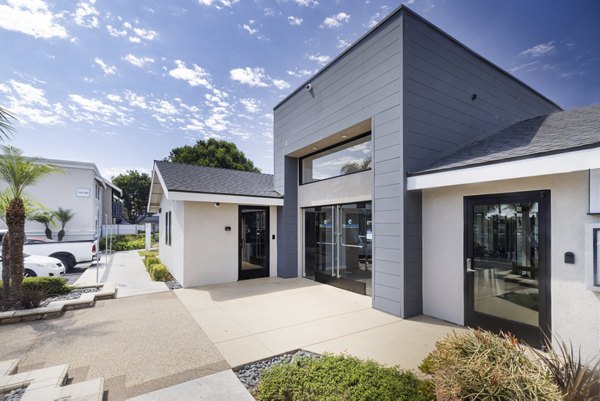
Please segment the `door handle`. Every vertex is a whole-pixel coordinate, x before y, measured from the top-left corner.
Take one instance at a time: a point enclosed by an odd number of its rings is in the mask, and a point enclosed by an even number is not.
[[[478,270],[473,269],[472,266],[472,258],[466,258],[466,272],[469,273],[474,273]]]
[[[471,269],[467,268],[466,271],[468,273],[474,273],[478,271],[474,269]]]

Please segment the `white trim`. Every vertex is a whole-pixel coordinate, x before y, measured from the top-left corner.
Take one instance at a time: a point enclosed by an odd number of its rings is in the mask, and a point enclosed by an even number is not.
[[[585,281],[587,289],[593,291],[600,292],[600,286],[595,283],[594,277],[595,273],[594,252],[594,248],[597,244],[594,244],[594,238],[593,233],[595,229],[600,229],[600,223],[595,223],[591,224],[585,224],[585,252],[584,256],[585,260]]]
[[[438,172],[408,177],[407,182],[407,190],[414,190],[501,180],[565,173],[600,168],[600,147],[596,148],[525,159],[481,166]]]
[[[221,194],[210,194],[204,193],[182,192],[171,190],[167,199],[174,201],[188,201],[224,203],[250,205],[277,206],[283,206],[283,198],[254,197],[250,196],[227,195]]]

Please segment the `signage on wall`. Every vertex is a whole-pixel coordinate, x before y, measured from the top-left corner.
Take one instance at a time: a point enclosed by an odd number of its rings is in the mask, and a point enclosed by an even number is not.
[[[600,169],[591,169],[589,172],[589,214],[600,214]]]
[[[76,197],[90,198],[90,193],[91,192],[89,188],[77,188],[76,193]]]

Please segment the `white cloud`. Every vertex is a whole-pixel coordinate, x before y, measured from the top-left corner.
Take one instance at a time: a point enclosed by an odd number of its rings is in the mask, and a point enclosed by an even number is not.
[[[139,37],[135,36],[130,36],[129,39],[130,42],[135,43],[141,43],[141,39]]]
[[[156,31],[143,29],[141,28],[134,28],[133,30],[137,36],[141,38],[149,41],[154,40],[157,36],[157,35]]]
[[[198,4],[205,6],[214,6],[218,9],[222,9],[224,7],[228,7],[228,9],[240,1],[238,0],[198,0]]]
[[[101,114],[106,116],[110,116],[116,114],[122,114],[114,106],[103,103],[100,99],[94,99],[86,98],[80,95],[76,94],[70,94],[69,98],[84,110],[90,112]]]
[[[533,61],[527,63],[521,64],[511,68],[510,71],[513,72],[513,73],[525,68],[532,67],[537,64],[538,64],[538,61]]]
[[[265,8],[264,11],[264,16],[274,17],[276,15],[274,10],[271,8]]]
[[[193,68],[188,68],[184,62],[180,60],[175,60],[177,68],[170,70],[169,73],[170,76],[176,79],[183,80],[187,81],[190,86],[203,86],[209,89],[212,89],[212,86],[210,82],[210,74],[201,67],[193,63]]]
[[[43,90],[30,84],[12,80],[5,84],[0,84],[0,92],[6,93],[8,101],[6,108],[16,115],[21,123],[26,124],[31,122],[42,125],[55,125],[63,123],[63,118],[65,115],[63,107],[60,103],[50,104],[46,98]]]
[[[107,30],[111,36],[119,37],[126,36],[127,34],[127,30],[119,30],[110,25],[108,25],[106,26]]]
[[[96,2],[94,1],[88,3],[83,1],[78,3],[75,11],[74,18],[75,23],[81,26],[89,28],[97,28],[99,24],[99,20],[98,19],[99,13],[92,4]]]
[[[132,64],[133,65],[141,68],[155,61],[153,58],[145,57],[137,57],[131,54],[128,54],[122,59]]]
[[[123,102],[123,98],[122,100],[121,96],[113,94],[110,94],[106,95],[106,98],[114,102],[120,103]]]
[[[258,33],[258,30],[253,28],[249,25],[247,24],[243,24],[242,27],[245,30],[251,35]]]
[[[297,5],[308,7],[316,7],[318,4],[319,6],[319,1],[315,0],[294,0]]]
[[[338,36],[336,47],[339,49],[343,49],[349,46],[350,44],[348,41],[343,38],[339,37]]]
[[[179,114],[179,110],[172,104],[165,100],[161,100],[153,104],[153,105],[152,109],[157,112],[162,114],[173,115]]]
[[[297,26],[301,25],[303,21],[303,19],[298,17],[293,16],[289,16],[288,19],[290,25]]]
[[[259,67],[255,68],[246,67],[244,68],[237,68],[230,71],[230,78],[241,83],[246,84],[252,87],[267,87],[270,85],[264,80],[267,78],[264,69]]]
[[[305,69],[300,69],[302,70],[293,70],[295,71],[289,70],[288,69],[287,74],[294,77],[299,78],[309,76],[315,73],[316,71],[309,70]]]
[[[326,18],[325,19],[321,25],[321,27],[331,28],[335,28],[339,27],[344,23],[348,22],[350,19],[350,15],[344,12],[339,13]]]
[[[244,106],[247,111],[251,113],[255,113],[259,112],[260,108],[260,103],[257,99],[251,98],[248,98],[244,99],[240,99],[240,103]]]
[[[526,56],[539,57],[544,55],[553,53],[555,49],[554,40],[546,43],[542,43],[525,50],[519,53],[520,56]]]
[[[197,119],[193,118],[189,120],[189,124],[186,125],[180,128],[181,129],[185,131],[192,131],[203,132],[205,127],[205,125],[200,121]]]
[[[325,65],[326,64],[331,60],[330,56],[324,55],[316,54],[314,55],[308,55],[308,59],[312,61],[315,61],[321,65]]]
[[[103,60],[97,57],[94,60],[95,63],[100,66],[103,71],[105,75],[116,75],[118,71],[116,67],[107,65]]]
[[[60,14],[54,14],[48,9],[48,5],[43,0],[7,0],[7,4],[0,4],[0,28],[30,35],[36,38],[42,38],[46,39],[55,37],[62,38],[68,38],[67,29],[55,21],[60,18]]]
[[[272,82],[274,86],[281,90],[284,89],[286,89],[290,87],[290,85],[287,81],[279,79],[272,79]]]
[[[137,94],[127,89],[124,93],[125,97],[128,102],[129,106],[137,107],[144,110],[148,109],[149,107],[146,102],[145,97]]]

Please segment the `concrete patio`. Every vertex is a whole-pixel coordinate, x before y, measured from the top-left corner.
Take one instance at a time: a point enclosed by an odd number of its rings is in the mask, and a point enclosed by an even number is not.
[[[284,352],[301,348],[315,352],[346,352],[362,358],[371,358],[387,365],[398,365],[404,368],[416,369],[422,360],[434,347],[436,340],[455,330],[459,331],[465,328],[424,316],[408,319],[403,319],[372,309],[371,298],[305,279],[266,278],[242,281],[230,284],[175,290],[176,295],[231,366],[237,366]]]

